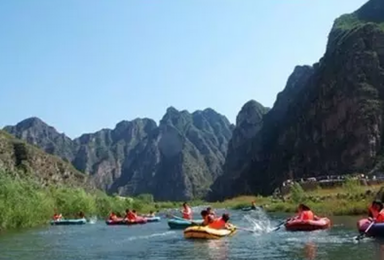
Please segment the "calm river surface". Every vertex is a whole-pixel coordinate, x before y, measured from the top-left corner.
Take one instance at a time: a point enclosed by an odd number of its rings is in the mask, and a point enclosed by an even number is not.
[[[135,226],[108,226],[102,221],[92,224],[77,226],[50,226],[36,229],[5,233],[0,235],[0,259],[14,260],[98,260],[171,259],[176,260],[193,259],[235,259],[280,259],[292,260],[310,259],[355,260],[384,259],[384,243],[376,240],[366,239],[359,243],[354,242],[353,237],[357,235],[356,226],[356,218],[338,217],[332,218],[334,225],[331,230],[310,232],[286,232],[283,227],[280,231],[268,233],[266,229],[273,227],[283,220],[283,216],[266,216],[260,212],[246,213],[239,211],[231,211],[232,222],[240,227],[246,227],[258,230],[257,234],[244,231],[239,231],[232,237],[215,240],[196,241],[184,239],[182,230],[169,230],[165,217],[161,222]],[[195,209],[196,213],[201,209]],[[219,210],[218,214],[224,212]]]

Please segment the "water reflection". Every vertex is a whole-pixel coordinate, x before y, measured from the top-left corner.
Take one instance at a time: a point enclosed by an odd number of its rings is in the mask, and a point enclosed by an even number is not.
[[[314,242],[308,242],[310,243],[306,243],[304,249],[304,253],[306,258],[304,259],[312,260],[316,259],[317,247]]]

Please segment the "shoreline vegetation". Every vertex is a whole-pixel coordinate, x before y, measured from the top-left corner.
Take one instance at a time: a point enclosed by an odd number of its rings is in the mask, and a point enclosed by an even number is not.
[[[109,196],[100,190],[89,194],[80,188],[56,187],[44,187],[30,179],[22,179],[5,171],[0,171],[0,230],[32,227],[47,224],[51,219],[55,211],[62,214],[66,218],[76,217],[80,210],[84,212],[87,218],[95,216],[103,219],[107,217],[111,211],[124,212],[126,208],[137,210],[141,214],[146,214],[150,211],[160,211],[169,212],[175,208],[181,208],[182,202],[155,202],[152,195],[145,194],[130,198],[115,196]],[[266,212],[284,212],[295,213],[298,203],[305,203],[312,208],[316,214],[325,216],[342,215],[366,215],[368,206],[375,197],[381,186],[362,186],[356,181],[349,179],[341,187],[326,189],[319,188],[309,191],[304,191],[298,183],[294,183],[289,194],[279,198],[255,196],[241,196],[221,202],[207,202],[199,200],[187,202],[192,206],[209,205],[214,208],[240,209],[251,206],[251,202],[255,201],[258,206],[262,206]]]

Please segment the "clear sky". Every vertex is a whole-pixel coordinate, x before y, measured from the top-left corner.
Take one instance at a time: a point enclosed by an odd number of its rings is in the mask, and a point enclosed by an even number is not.
[[[164,115],[166,108],[172,105],[179,110],[186,109],[190,111],[210,107],[227,116],[231,122],[235,122],[236,115],[245,102],[253,98],[266,106],[272,107],[278,92],[284,88],[287,79],[295,66],[317,62],[324,52],[328,34],[335,18],[360,7],[367,0],[156,0],[10,0],[0,2],[0,127],[17,122],[35,115],[71,137],[105,128],[113,128],[117,122],[138,117],[149,117],[158,121]]]

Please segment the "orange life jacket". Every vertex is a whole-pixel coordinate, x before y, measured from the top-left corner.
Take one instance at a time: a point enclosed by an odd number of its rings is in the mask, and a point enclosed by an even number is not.
[[[369,209],[370,217],[375,218],[376,218],[379,213],[379,211],[377,211],[374,207],[370,206]]]
[[[217,218],[219,219],[215,219],[212,223],[208,225],[210,227],[208,228],[217,229],[224,229],[226,225],[226,222],[221,218]]]
[[[186,209],[183,210],[182,215],[183,213],[183,218],[189,220],[193,219],[192,218],[192,212],[191,208],[187,206]]]
[[[304,220],[314,220],[314,215],[312,211],[308,210],[304,211],[302,211],[299,216],[299,219]]]
[[[53,219],[56,220],[60,219],[62,217],[58,214],[54,214]]]
[[[126,216],[127,219],[130,220],[135,220],[136,218],[136,214],[132,213],[134,212],[129,212]]]
[[[109,217],[110,220],[114,220],[118,217],[116,215],[111,213]]]
[[[378,223],[384,223],[384,209],[380,211],[377,215],[375,219],[375,222]]]

